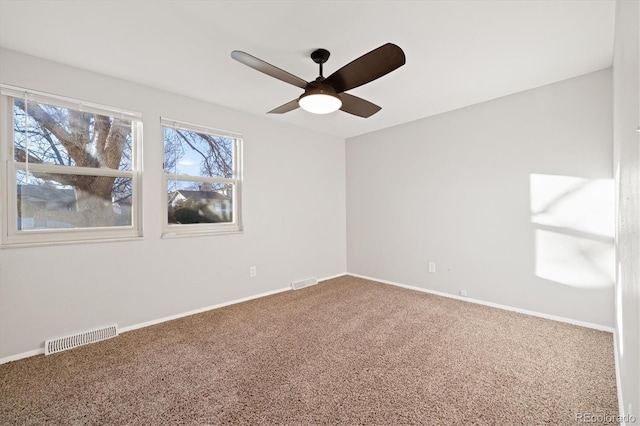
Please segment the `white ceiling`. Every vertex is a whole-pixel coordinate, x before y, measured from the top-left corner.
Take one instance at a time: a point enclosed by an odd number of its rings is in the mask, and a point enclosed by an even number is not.
[[[0,0],[0,46],[259,115],[299,96],[302,90],[242,65],[229,57],[232,50],[243,50],[308,81],[316,78],[318,69],[308,56],[314,48],[327,48],[332,54],[324,70],[325,77],[359,56],[389,41],[400,46],[406,54],[407,64],[388,75],[349,92],[382,106],[382,111],[365,120],[339,111],[322,117],[298,109],[283,115],[266,115],[272,119],[347,138],[422,118],[606,68],[612,64],[615,0],[525,0],[373,1],[280,1],[130,0],[38,1]]]

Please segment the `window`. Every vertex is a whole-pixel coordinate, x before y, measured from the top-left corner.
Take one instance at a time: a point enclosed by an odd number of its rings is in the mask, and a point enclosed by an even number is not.
[[[167,218],[164,235],[193,235],[238,232],[242,230],[240,205],[241,195],[241,154],[242,140],[240,135],[162,118],[161,123],[163,127],[165,158],[164,165],[165,187],[167,191]]]
[[[20,244],[124,238],[140,236],[139,213],[139,152],[142,127],[139,114],[6,86],[1,86],[2,162],[7,165],[2,181],[3,244]]]

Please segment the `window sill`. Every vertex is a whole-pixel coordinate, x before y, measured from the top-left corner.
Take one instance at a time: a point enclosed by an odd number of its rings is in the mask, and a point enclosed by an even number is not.
[[[244,230],[240,227],[229,227],[231,228],[219,229],[215,230],[193,229],[188,229],[184,230],[180,229],[165,229],[161,236],[162,239],[182,238],[189,237],[205,237],[225,235],[242,234]]]
[[[0,250],[9,249],[29,248],[36,247],[58,246],[65,245],[92,244],[99,244],[115,242],[123,242],[142,241],[144,236],[132,236],[130,237],[102,238],[79,240],[71,240],[49,241],[41,241],[37,242],[33,241],[26,242],[10,242],[12,243],[3,242],[0,246]]]

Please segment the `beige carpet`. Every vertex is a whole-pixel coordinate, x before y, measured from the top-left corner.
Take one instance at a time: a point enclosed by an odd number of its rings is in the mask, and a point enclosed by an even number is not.
[[[0,365],[0,424],[77,424],[110,425],[204,424],[301,425],[313,424],[430,425],[501,425],[576,424],[579,413],[606,416],[618,416],[612,334],[399,288],[352,277],[340,277],[300,291],[290,291],[130,332],[109,340],[49,356],[39,356]]]

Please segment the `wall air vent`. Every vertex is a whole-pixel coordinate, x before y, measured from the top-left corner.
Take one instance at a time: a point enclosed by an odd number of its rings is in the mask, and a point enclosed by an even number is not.
[[[292,282],[291,286],[293,290],[301,289],[302,288],[317,284],[319,282],[318,281],[316,277],[312,277],[304,280]]]
[[[112,325],[76,334],[45,341],[45,355],[48,355],[99,341],[108,339],[118,335],[117,323]]]

